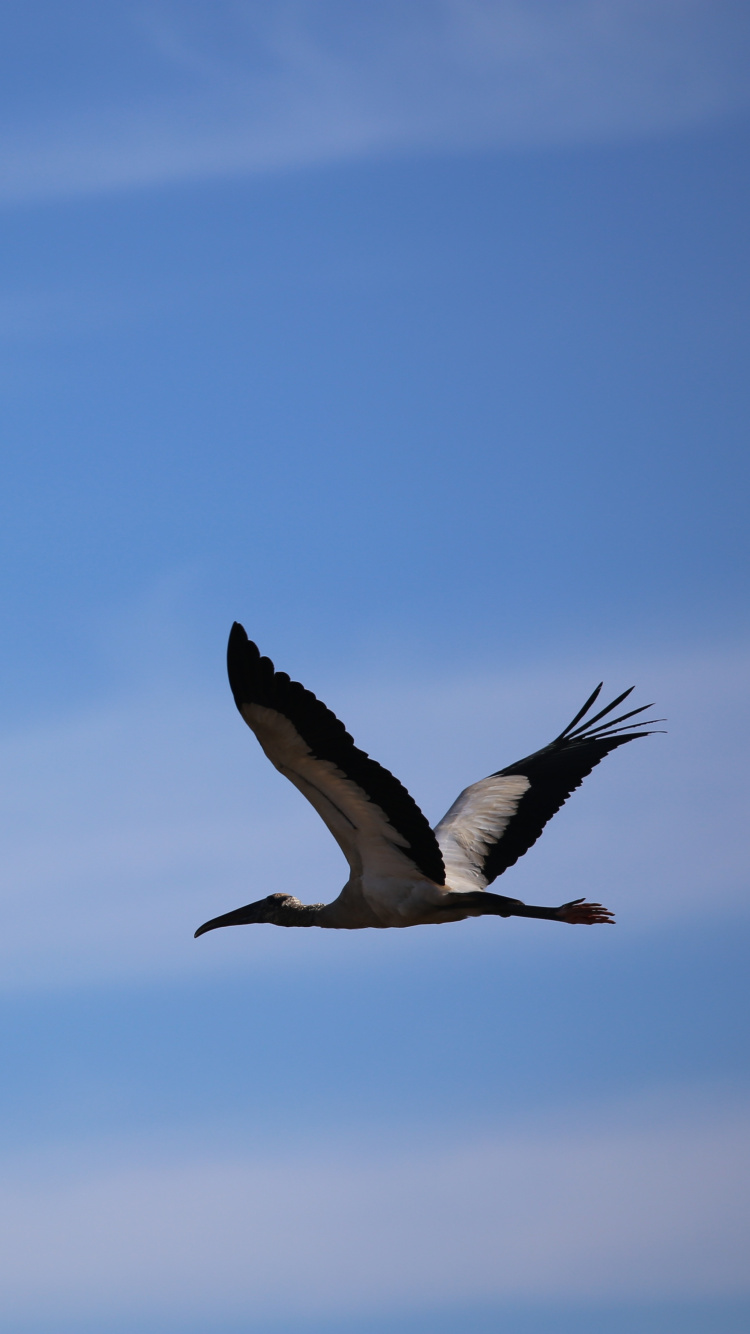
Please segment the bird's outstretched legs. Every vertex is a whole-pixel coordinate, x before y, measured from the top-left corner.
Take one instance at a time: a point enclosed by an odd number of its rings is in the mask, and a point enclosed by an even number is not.
[[[498,915],[504,917],[515,916],[559,921],[571,924],[614,924],[614,918],[611,912],[598,903],[588,903],[583,898],[572,901],[555,908],[527,905],[521,901],[486,891],[451,894],[442,907],[447,910],[465,907],[474,915]]]

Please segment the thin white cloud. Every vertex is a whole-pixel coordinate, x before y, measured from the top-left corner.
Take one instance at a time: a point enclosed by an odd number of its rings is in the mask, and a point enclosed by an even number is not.
[[[592,142],[667,132],[737,114],[750,103],[746,74],[750,32],[746,7],[731,0],[431,0],[351,6],[331,0],[281,0],[277,3],[154,3],[113,7],[110,39],[81,32],[78,81],[63,78],[56,106],[54,70],[43,114],[11,105],[0,144],[0,200],[11,201],[282,169],[409,151]],[[111,63],[111,96],[101,64]]]
[[[0,972],[3,988],[245,966],[250,955],[279,963],[336,947],[324,932],[223,932],[195,943],[191,933],[201,920],[267,893],[287,889],[311,901],[332,898],[346,879],[345,862],[315,813],[267,762],[235,713],[228,690],[215,699],[186,691],[176,696],[172,683],[124,704],[115,704],[0,741],[2,834]],[[561,902],[584,893],[608,903],[628,928],[714,912],[740,910],[747,901],[746,759],[750,726],[747,697],[748,651],[738,649],[710,656],[622,662],[607,674],[613,692],[636,680],[640,699],[657,698],[671,731],[621,750],[595,771],[548,827],[541,841],[506,877],[507,890],[530,902]],[[361,744],[399,774],[433,821],[440,817],[463,786],[545,743],[567,721],[592,685],[589,671],[560,665],[523,674],[429,682],[396,681],[322,690]]]
[[[210,1321],[301,1314],[320,1317],[507,1299],[629,1299],[734,1295],[747,1292],[746,1239],[750,1217],[750,1127],[747,1109],[733,1108],[696,1118],[673,1104],[664,1118],[642,1124],[629,1110],[592,1130],[560,1125],[468,1139],[461,1127],[419,1147],[287,1143],[273,1151],[153,1155],[109,1147],[106,1161],[93,1151],[0,1167],[0,1294],[5,1320],[185,1317]]]

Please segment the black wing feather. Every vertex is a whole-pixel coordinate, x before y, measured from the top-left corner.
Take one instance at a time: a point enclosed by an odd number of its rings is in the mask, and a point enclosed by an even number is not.
[[[483,869],[488,885],[510,867],[537,841],[547,823],[591,771],[610,751],[633,740],[651,734],[647,731],[621,729],[621,735],[614,735],[608,730],[616,723],[641,711],[635,710],[598,727],[594,725],[609,714],[631,692],[627,690],[581,728],[571,732],[597,698],[600,686],[560,736],[547,746],[522,760],[499,771],[498,776],[524,775],[529,779],[530,787],[520,800],[516,812],[499,841],[488,850]],[[630,725],[634,728],[646,728],[653,719]]]
[[[257,646],[249,640],[243,627],[235,622],[230,633],[227,655],[229,681],[237,707],[241,711],[242,705],[255,703],[278,711],[292,723],[317,758],[331,762],[361,788],[371,801],[380,807],[393,827],[409,841],[411,859],[423,874],[441,886],[445,881],[445,870],[439,846],[427,819],[404,786],[388,771],[357,747],[341,721],[311,692],[282,672],[276,672],[270,659],[261,656]]]

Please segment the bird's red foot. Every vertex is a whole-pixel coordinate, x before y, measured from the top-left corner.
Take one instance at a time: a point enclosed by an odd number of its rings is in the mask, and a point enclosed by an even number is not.
[[[598,903],[588,903],[583,899],[578,899],[563,905],[556,910],[558,920],[572,924],[584,924],[588,925],[601,923],[614,924],[614,918],[611,912]]]

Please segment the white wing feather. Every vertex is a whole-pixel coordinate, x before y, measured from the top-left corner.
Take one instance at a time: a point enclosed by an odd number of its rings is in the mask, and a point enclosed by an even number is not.
[[[507,776],[490,776],[466,788],[459,796],[435,828],[435,833],[446,867],[446,887],[458,892],[484,890],[488,882],[482,871],[488,850],[499,841],[516,812],[521,798],[531,785],[529,779],[522,775]]]
[[[409,854],[409,842],[389,821],[379,805],[370,799],[364,790],[330,761],[317,758],[292,723],[278,711],[253,703],[244,703],[240,710],[271,763],[302,792],[318,813],[340,846],[354,875],[406,877],[410,881],[420,877]]]

